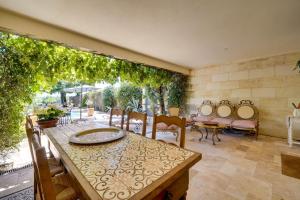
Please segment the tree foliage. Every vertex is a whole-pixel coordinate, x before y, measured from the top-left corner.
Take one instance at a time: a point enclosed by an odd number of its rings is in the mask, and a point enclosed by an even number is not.
[[[110,83],[114,83],[120,78],[137,86],[147,86],[153,88],[161,88],[171,84],[173,75],[183,76],[183,75],[166,70],[118,59],[70,48],[53,42],[42,41],[7,33],[0,33],[0,87],[1,91],[0,102],[0,127],[1,143],[0,151],[14,146],[20,141],[20,126],[23,120],[23,115],[24,107],[33,100],[31,99],[37,91],[43,90],[50,91],[59,81],[92,83],[104,81]],[[121,96],[130,95],[123,90]],[[125,100],[122,100],[122,106],[125,106]],[[142,95],[139,90],[138,95]],[[131,98],[126,100],[127,103]]]
[[[128,107],[135,103],[132,102],[138,101],[138,102],[141,106],[142,96],[142,89],[136,86],[125,83],[121,85],[121,86],[117,92],[117,100],[119,107],[125,110],[128,110]]]
[[[103,102],[104,110],[107,111],[111,108],[113,108],[115,106],[116,102],[114,91],[114,88],[111,86],[107,86],[103,91],[103,99],[102,97]]]
[[[172,78],[172,82],[170,84],[168,88],[168,106],[176,107],[184,109],[184,107],[183,107],[186,103],[186,89],[188,86],[188,81],[186,76],[178,75],[179,74],[174,74]]]
[[[57,92],[59,92],[61,97],[61,104],[65,105],[67,100],[66,97],[66,92],[63,90],[66,88],[75,87],[80,85],[80,83],[76,82],[75,83],[71,82],[62,81],[58,81],[57,84],[52,87],[50,91],[51,94]]]

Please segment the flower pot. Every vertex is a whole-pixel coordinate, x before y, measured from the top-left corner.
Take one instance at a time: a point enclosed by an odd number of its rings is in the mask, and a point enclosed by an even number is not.
[[[43,129],[52,127],[56,127],[58,120],[59,119],[53,119],[51,120],[38,120],[37,122],[40,128]]]
[[[88,108],[88,114],[87,112],[88,116],[93,116],[94,112],[94,108]]]

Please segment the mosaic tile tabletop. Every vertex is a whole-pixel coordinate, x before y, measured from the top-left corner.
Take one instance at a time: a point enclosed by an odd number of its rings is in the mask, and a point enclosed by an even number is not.
[[[73,145],[68,142],[70,135],[80,131],[109,126],[93,123],[86,125],[69,125],[61,127],[50,128],[45,130],[46,135],[51,135],[67,154],[77,168],[88,181],[93,188],[95,189],[102,199],[129,199],[149,185],[195,154],[193,152],[160,142],[131,133],[127,133],[125,137],[119,140],[110,143],[88,146]]]

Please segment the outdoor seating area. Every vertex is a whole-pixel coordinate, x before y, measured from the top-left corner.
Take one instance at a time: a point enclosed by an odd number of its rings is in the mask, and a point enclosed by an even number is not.
[[[194,127],[196,122],[197,129],[202,127],[198,124],[201,123],[206,127],[211,125],[213,126],[217,125],[221,126],[221,129],[235,129],[248,131],[256,136],[256,140],[259,132],[259,125],[258,110],[250,100],[241,100],[239,104],[236,105],[232,105],[229,100],[222,100],[215,106],[210,100],[205,100],[200,107],[197,114],[191,116],[190,122]]]
[[[31,0],[2,0],[0,4],[0,200],[300,200],[300,194],[300,23],[300,1],[295,0],[253,1],[208,1],[204,0],[118,1],[91,0],[87,1]]]

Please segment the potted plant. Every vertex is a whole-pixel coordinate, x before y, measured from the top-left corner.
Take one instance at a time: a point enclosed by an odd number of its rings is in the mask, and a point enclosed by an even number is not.
[[[300,73],[300,60],[298,60],[294,69],[294,70],[298,70]]]
[[[88,99],[87,102],[88,112],[88,116],[93,116],[94,114],[94,105],[92,100],[90,99]]]
[[[61,116],[65,113],[64,111],[60,109],[53,106],[49,106],[45,108],[40,108],[35,111],[35,115],[36,114],[38,119],[37,122],[40,127],[40,128],[44,129],[45,128],[55,127],[57,125],[58,119]]]

